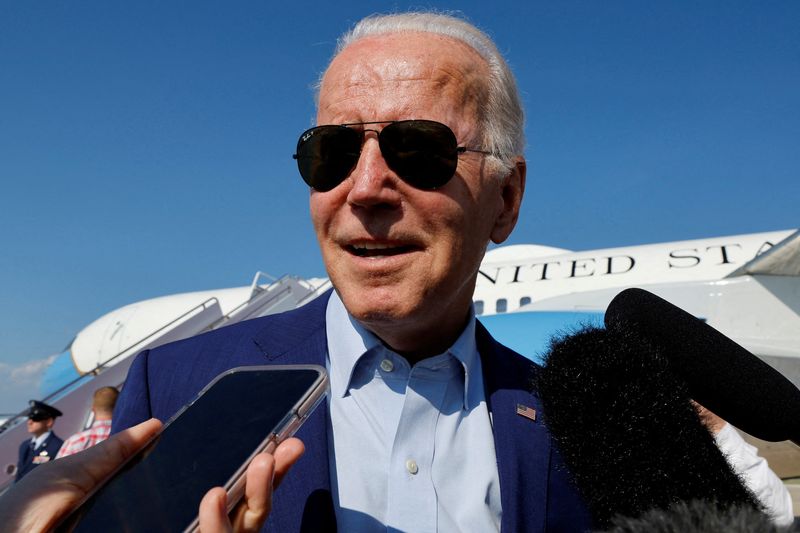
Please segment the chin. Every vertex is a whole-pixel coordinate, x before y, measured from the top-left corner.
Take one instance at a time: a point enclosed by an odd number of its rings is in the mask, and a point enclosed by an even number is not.
[[[359,321],[365,323],[392,321],[397,322],[418,314],[420,306],[413,299],[408,297],[410,291],[401,287],[389,286],[375,287],[351,286],[339,291],[339,295],[349,313]]]
[[[403,302],[398,302],[391,298],[383,298],[360,294],[355,292],[350,299],[343,298],[346,307],[351,314],[360,321],[364,322],[387,321],[391,320],[394,321],[401,320],[409,315],[413,314],[413,308],[409,309]]]

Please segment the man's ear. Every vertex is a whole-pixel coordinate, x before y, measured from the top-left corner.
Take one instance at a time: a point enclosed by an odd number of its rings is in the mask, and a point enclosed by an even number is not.
[[[504,242],[511,233],[515,226],[518,218],[521,203],[524,192],[526,179],[526,162],[524,158],[519,155],[515,161],[511,172],[502,179],[501,191],[503,206],[491,234],[491,240],[497,244]]]

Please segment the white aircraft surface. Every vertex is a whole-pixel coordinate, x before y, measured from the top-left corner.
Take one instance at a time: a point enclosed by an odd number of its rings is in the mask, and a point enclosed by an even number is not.
[[[578,252],[527,245],[500,247],[488,252],[481,267],[474,296],[477,314],[487,315],[511,312],[586,312],[603,313],[611,299],[624,288],[640,287],[656,294],[702,319],[755,354],[778,366],[792,360],[800,362],[800,230],[783,231]],[[500,338],[525,355],[532,356],[531,349],[510,339]]]
[[[586,251],[575,251],[536,245],[509,245],[488,251],[481,266],[474,296],[476,314],[497,339],[533,360],[541,358],[552,336],[587,323],[601,324],[604,310],[612,298],[624,288],[641,286],[701,318],[778,369],[796,383],[800,383],[800,230],[786,230],[753,234]],[[142,350],[243,320],[295,308],[312,300],[330,288],[327,278],[305,280],[292,277],[268,280],[259,271],[250,286],[177,294],[133,303],[110,312],[85,327],[45,372],[40,397],[66,414],[58,420],[55,430],[62,438],[91,425],[91,393],[102,385],[122,385],[133,355]],[[0,491],[12,481],[18,446],[26,437],[23,413],[8,420],[0,430],[0,456],[6,474],[0,474]]]

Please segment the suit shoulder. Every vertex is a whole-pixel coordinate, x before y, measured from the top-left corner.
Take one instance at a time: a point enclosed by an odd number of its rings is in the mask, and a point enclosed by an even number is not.
[[[131,365],[126,382],[115,409],[112,432],[116,432],[151,417],[167,420],[219,374],[236,367],[273,364],[274,355],[314,338],[319,338],[319,327],[324,331],[325,302],[318,302],[319,298],[305,306],[288,312],[245,321],[179,341],[174,342],[142,352]]]
[[[157,361],[162,365],[169,365],[171,360],[183,365],[187,356],[194,360],[201,361],[207,358],[219,359],[221,355],[231,357],[235,354],[251,353],[254,347],[266,344],[272,346],[284,344],[288,346],[304,339],[312,332],[324,326],[325,310],[328,299],[323,295],[302,307],[284,312],[243,321],[181,340],[175,341],[150,350],[149,361]]]

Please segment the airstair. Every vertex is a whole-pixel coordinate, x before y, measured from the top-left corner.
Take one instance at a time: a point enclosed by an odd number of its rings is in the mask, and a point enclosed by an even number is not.
[[[224,315],[218,298],[212,297],[189,309],[123,349],[94,368],[48,395],[43,401],[58,408],[64,415],[57,420],[57,433],[62,439],[91,426],[93,419],[91,408],[94,391],[103,386],[121,386],[134,359],[133,355],[145,350],[249,319],[285,311],[299,307],[309,302],[330,288],[330,281],[315,285],[293,276],[274,278],[262,272],[257,272],[251,285],[249,297]],[[14,480],[20,443],[29,438],[26,425],[27,409],[9,418],[0,427],[0,459],[3,469],[0,473],[0,493],[6,490]]]

